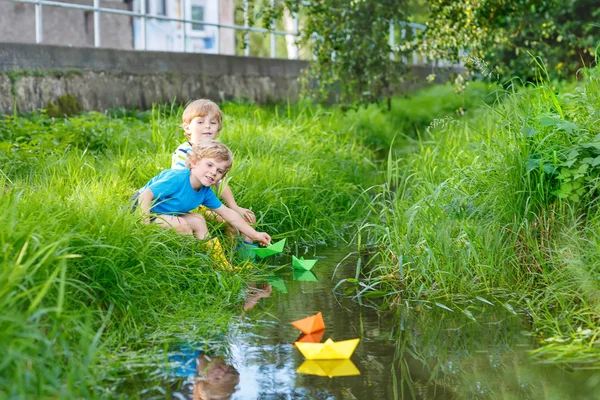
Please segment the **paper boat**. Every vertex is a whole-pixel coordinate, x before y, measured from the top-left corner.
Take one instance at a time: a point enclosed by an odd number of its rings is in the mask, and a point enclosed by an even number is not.
[[[294,256],[292,256],[292,267],[296,269],[310,271],[317,262],[319,260],[306,260],[302,257],[299,259]]]
[[[305,334],[310,334],[319,331],[324,330],[325,326],[321,311],[316,314],[290,323]]]
[[[293,270],[293,280],[295,281],[316,282],[319,280],[318,279],[314,273],[310,271],[300,270]]]
[[[320,331],[309,334],[302,334],[297,338],[295,342],[312,343],[320,343],[323,337],[325,330],[320,330]]]
[[[305,360],[299,367],[296,372],[304,374],[322,376],[326,376],[330,378],[344,376],[353,376],[360,375],[360,372],[353,362],[348,359],[343,360]]]
[[[258,247],[257,248],[253,248],[254,253],[261,258],[263,258],[277,254],[281,253],[283,250],[285,243],[286,239],[284,238],[278,242],[262,248]]]
[[[356,339],[335,342],[328,338],[324,343],[311,343],[295,342],[296,346],[305,357],[308,360],[326,360],[349,359],[353,353],[358,344],[360,339],[356,338]]]

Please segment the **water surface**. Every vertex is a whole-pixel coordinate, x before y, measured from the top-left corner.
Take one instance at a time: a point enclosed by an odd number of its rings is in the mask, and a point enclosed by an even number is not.
[[[313,271],[318,281],[294,280],[303,278],[293,273],[289,255],[272,258],[268,262],[285,267],[278,272],[272,288],[250,297],[250,301],[226,340],[228,351],[224,352],[223,361],[233,377],[219,390],[219,380],[215,378],[218,394],[200,393],[199,387],[211,381],[211,376],[200,379],[190,376],[174,397],[189,398],[275,399],[470,399],[579,399],[600,398],[600,375],[592,371],[575,371],[548,365],[535,365],[528,360],[527,352],[536,346],[524,318],[489,300],[493,305],[474,299],[465,301],[466,313],[451,305],[452,311],[427,302],[401,301],[394,312],[378,311],[376,303],[360,301],[331,292],[340,279],[355,276],[356,256],[348,256],[348,251],[317,249],[301,256],[320,259]],[[336,341],[359,337],[361,341],[351,360],[361,375],[331,377],[305,374],[297,372],[305,359],[293,345],[300,333],[289,323],[321,311],[327,327],[321,341],[330,338]]]

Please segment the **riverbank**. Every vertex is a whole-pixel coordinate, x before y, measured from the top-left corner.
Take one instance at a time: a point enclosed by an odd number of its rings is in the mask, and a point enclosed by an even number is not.
[[[153,226],[141,225],[129,211],[128,201],[132,193],[159,171],[170,166],[171,153],[185,138],[179,126],[181,109],[172,105],[141,112],[118,110],[108,114],[90,113],[65,119],[38,114],[0,119],[0,183],[4,189],[0,202],[0,240],[3,261],[0,276],[0,350],[4,355],[0,373],[0,395],[14,397],[100,398],[121,396],[115,390],[126,376],[135,373],[141,347],[187,342],[218,343],[243,303],[244,290],[250,278],[261,270],[246,269],[233,273],[215,269],[194,240]],[[361,187],[375,183],[378,173],[372,152],[358,143],[350,132],[337,129],[338,112],[310,107],[265,109],[250,105],[224,104],[224,129],[221,139],[235,150],[235,162],[230,181],[238,204],[254,209],[261,228],[276,238],[287,237],[290,243],[337,243],[349,235],[350,226],[357,223],[364,207]],[[136,363],[124,361],[123,353]]]
[[[600,106],[599,69],[581,71],[581,81],[560,87],[540,78],[540,84],[523,88],[512,87],[498,92],[498,101],[489,107],[467,112],[464,118],[438,116],[424,129],[396,140],[388,160],[386,181],[370,195],[375,199],[368,221],[361,230],[362,242],[375,244],[378,255],[363,270],[366,284],[374,296],[394,293],[389,303],[421,301],[469,316],[474,303],[491,302],[512,312],[519,309],[530,318],[531,329],[543,346],[531,354],[537,359],[587,368],[600,366],[597,322],[600,316],[598,297],[600,286],[598,277],[600,216],[597,204],[600,148],[597,123]],[[382,120],[380,130],[390,125],[391,119],[373,110]],[[395,132],[387,130],[381,137],[389,137]]]
[[[221,139],[236,152],[231,184],[239,205],[254,209],[261,228],[277,239],[288,238],[288,250],[310,245],[352,243],[360,253],[353,278],[344,278],[336,290],[373,298],[384,297],[388,310],[402,305],[437,308],[440,313],[461,313],[468,321],[477,320],[478,305],[498,307],[511,314],[527,315],[532,333],[546,344],[533,356],[557,362],[596,362],[596,282],[598,214],[595,205],[597,170],[596,111],[599,107],[597,81],[591,74],[584,83],[564,89],[558,96],[548,85],[510,92],[484,83],[474,83],[458,97],[449,86],[438,86],[408,98],[394,99],[391,112],[372,107],[342,114],[335,109],[304,105],[292,107],[259,107],[248,104],[222,104],[225,117]],[[107,398],[126,397],[118,390],[161,353],[145,354],[144,349],[169,348],[175,343],[203,343],[217,349],[242,307],[247,283],[268,272],[268,266],[231,273],[214,268],[194,240],[155,227],[140,225],[127,206],[130,194],[170,163],[171,152],[185,139],[179,125],[181,109],[172,104],[145,111],[117,110],[105,114],[89,113],[64,119],[38,114],[0,119],[0,180],[5,190],[0,200],[0,225],[7,227],[0,236],[3,261],[0,276],[0,349],[6,356],[0,370],[0,393],[12,397]]]

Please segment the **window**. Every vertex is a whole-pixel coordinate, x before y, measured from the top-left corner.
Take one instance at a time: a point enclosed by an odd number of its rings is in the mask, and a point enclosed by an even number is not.
[[[156,4],[155,15],[166,16],[166,0],[156,0]]]
[[[143,0],[141,1],[145,1],[146,11],[147,14],[157,15],[162,16],[166,16],[166,0]]]
[[[191,19],[194,20],[204,21],[205,7],[202,5],[192,5],[191,8]],[[192,30],[197,31],[204,31],[205,29],[205,25],[200,23],[192,23]]]

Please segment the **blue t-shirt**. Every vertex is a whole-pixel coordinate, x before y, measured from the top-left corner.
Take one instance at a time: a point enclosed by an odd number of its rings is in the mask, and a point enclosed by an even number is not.
[[[190,169],[186,169],[174,170],[170,169],[164,170],[158,175],[150,180],[140,191],[140,193],[146,189],[150,189],[155,197],[151,208],[151,212],[161,214],[176,215],[186,213],[202,205],[215,210],[223,205],[210,187],[203,186],[197,191],[192,188],[190,181]]]

